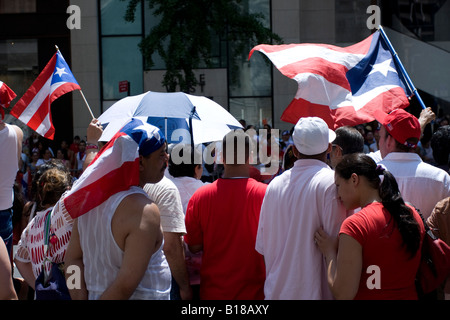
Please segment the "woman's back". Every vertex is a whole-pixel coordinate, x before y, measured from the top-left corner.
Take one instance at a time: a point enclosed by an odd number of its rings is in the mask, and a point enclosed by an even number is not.
[[[396,223],[389,212],[383,206],[381,202],[375,202],[368,205],[356,213],[345,220],[341,228],[341,232],[350,236],[359,242],[362,247],[362,270],[359,288],[355,299],[394,299],[398,300],[403,299],[417,299],[417,294],[415,286],[415,278],[420,261],[421,253],[419,249],[412,257],[403,244],[403,240]],[[420,227],[421,241],[425,232],[422,221],[418,213],[412,208],[414,216]]]

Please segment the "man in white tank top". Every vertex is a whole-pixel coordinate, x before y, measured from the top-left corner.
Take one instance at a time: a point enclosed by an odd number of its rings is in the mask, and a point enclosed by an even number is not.
[[[22,148],[23,132],[18,126],[6,124],[0,119],[0,144],[1,148],[0,157],[0,235],[3,239],[7,248],[9,254],[11,255],[12,243],[12,231],[13,229],[12,222],[13,190],[14,183],[19,167],[19,162],[21,158]]]
[[[111,196],[100,205],[75,220],[71,239],[66,253],[65,266],[66,270],[71,266],[76,265],[80,267],[83,278],[81,289],[70,289],[71,299],[169,299],[171,275],[167,261],[162,250],[163,244],[163,236],[160,224],[160,216],[158,208],[141,188],[147,183],[156,183],[162,179],[168,160],[165,139],[162,133],[139,142],[139,180],[140,187],[132,186],[127,190],[116,193]],[[144,123],[152,128],[149,132],[157,128]]]

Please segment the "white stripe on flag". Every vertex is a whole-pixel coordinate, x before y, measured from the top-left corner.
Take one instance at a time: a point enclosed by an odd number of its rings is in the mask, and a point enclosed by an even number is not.
[[[267,55],[272,62],[277,68],[281,68],[287,65],[311,58],[321,58],[331,62],[343,65],[350,69],[360,62],[366,55],[364,54],[356,54],[337,51],[324,47],[316,45],[301,45],[275,52],[268,53],[261,49],[259,50]]]
[[[19,118],[23,123],[27,124],[37,111],[49,94],[49,92],[48,88],[50,87],[51,79],[50,77],[31,101],[27,107],[19,117]]]
[[[364,94],[357,96],[353,96],[351,97],[352,101],[350,101],[350,104],[347,104],[347,100],[342,103],[344,105],[340,105],[337,107],[341,107],[346,105],[344,104],[351,105],[353,105],[356,111],[357,111],[362,108],[373,99],[379,95],[390,90],[396,88],[400,88],[396,85],[387,85],[383,86],[380,86],[373,89],[364,93]]]
[[[50,113],[47,113],[46,117],[43,120],[39,126],[35,131],[43,136],[45,136],[47,132],[51,129],[52,124],[50,120]]]
[[[340,108],[340,104],[350,101],[348,104],[351,104],[351,96],[351,92],[344,88],[328,81],[324,77],[314,73],[301,73],[294,77],[294,78],[298,83],[299,88],[295,97],[297,99],[301,98],[314,104],[327,105],[332,109]]]
[[[62,82],[58,82],[51,85],[50,88],[50,97],[56,89],[67,82],[63,81]]]
[[[103,154],[91,165],[86,168],[82,175],[74,184],[72,188],[74,191],[78,189],[80,185],[85,186],[89,185],[97,181],[108,173],[121,167],[124,162],[133,161],[138,157],[137,144],[126,142],[126,140],[133,140],[130,136],[126,135],[120,137],[115,141],[113,146],[105,150]],[[110,156],[114,149],[115,150],[114,157]],[[105,158],[108,162],[103,161]]]
[[[312,73],[301,73],[293,78],[298,82],[299,88],[295,97],[297,99],[304,99],[314,104],[327,105],[333,110],[343,107],[353,106],[357,112],[373,99],[379,95],[387,91],[399,87],[395,85],[390,85],[380,86],[368,91],[361,95],[354,96],[351,92],[344,88],[328,81],[322,76]]]

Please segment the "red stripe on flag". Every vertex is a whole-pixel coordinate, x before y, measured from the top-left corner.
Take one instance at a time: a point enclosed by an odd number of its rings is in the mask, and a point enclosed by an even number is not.
[[[100,157],[109,149],[112,148],[116,140],[121,136],[126,136],[127,134],[119,131],[106,143],[93,159],[88,166],[88,167],[93,165],[97,160]]]
[[[346,73],[348,70],[348,68],[341,64],[331,62],[327,60],[318,57],[303,60],[284,66],[279,69],[282,74],[292,79],[299,74],[299,70],[301,70],[300,74],[301,73],[311,73],[319,75],[323,77],[328,81],[344,88],[351,92],[350,85],[346,77]]]
[[[50,109],[50,107],[49,106],[49,111],[48,116],[49,114],[50,127],[46,133],[45,132],[44,137],[48,139],[53,140],[54,138],[55,129],[53,125],[52,117]]]
[[[33,99],[52,75],[55,68],[56,62],[56,53],[47,64],[43,70],[36,79],[31,86],[25,93],[21,99],[17,102],[11,111],[11,115],[18,118],[28,106]]]
[[[32,117],[27,124],[28,126],[34,130],[35,130],[40,126],[42,122],[50,111],[50,107],[49,96],[46,96],[46,98],[33,115]]]
[[[135,169],[139,164],[139,158],[136,158],[134,162],[129,161],[122,164],[122,166],[109,172],[101,178],[68,196],[64,200],[64,204],[66,208],[70,208],[69,214],[74,218],[78,217],[100,205],[111,196],[119,192],[127,190],[134,185],[139,185],[139,171]],[[105,189],[109,191],[104,192]]]
[[[333,45],[328,44],[314,43],[287,44],[283,45],[270,45],[264,44],[258,45],[251,49],[249,56],[249,60],[252,55],[254,51],[261,50],[268,54],[272,53],[279,52],[300,46],[315,46],[324,48],[338,52],[345,53],[359,54],[366,55],[369,51],[373,36],[374,35],[370,35],[370,36],[360,42],[350,46],[346,47],[341,47]]]
[[[77,89],[81,91],[81,87],[80,86],[76,84],[71,82],[67,82],[60,86],[51,93],[51,98],[50,103],[51,103],[58,98],[63,95]]]
[[[376,109],[382,108],[386,113],[398,108],[406,108],[410,104],[403,91],[399,86],[380,94],[369,102],[364,107],[357,111],[351,106],[342,107],[332,110],[326,105],[315,104],[301,98],[292,100],[281,116],[281,120],[287,122],[294,124],[302,117],[310,117],[314,116],[322,118],[326,122],[330,129],[336,129],[343,126],[354,126],[358,124],[370,122],[375,120],[373,113]]]
[[[331,128],[333,128],[334,120],[330,112],[330,108],[325,105],[315,104],[301,98],[292,100],[288,107],[286,108],[281,116],[281,120],[289,123],[296,124],[300,118],[305,117],[310,117],[315,116],[323,119],[327,124]]]

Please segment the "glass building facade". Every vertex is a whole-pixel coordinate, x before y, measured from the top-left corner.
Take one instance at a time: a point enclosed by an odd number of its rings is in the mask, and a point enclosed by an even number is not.
[[[130,95],[142,93],[145,87],[143,73],[146,71],[165,70],[165,63],[156,53],[153,57],[154,65],[150,68],[145,65],[141,52],[138,45],[144,37],[159,21],[159,17],[155,16],[145,0],[141,1],[136,10],[134,22],[126,22],[124,18],[127,2],[116,0],[99,0],[101,51],[101,69],[102,99],[111,103],[126,96],[127,92],[120,92],[118,84],[121,81],[130,81]],[[212,41],[211,60],[213,65],[208,69],[227,69],[227,82],[222,84],[228,97],[227,105],[221,105],[228,110],[238,119],[245,119],[250,123],[261,126],[266,122],[271,124],[273,119],[272,78],[272,72],[271,65],[267,63],[261,55],[256,55],[248,60],[249,47],[240,55],[232,57],[229,53],[231,48],[234,44],[215,37]],[[271,7],[270,0],[261,0],[255,1],[247,0],[242,2],[242,9],[250,13],[264,14],[264,26],[270,28]]]

